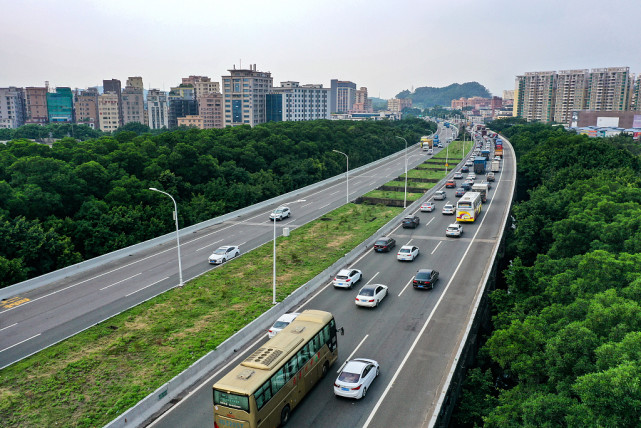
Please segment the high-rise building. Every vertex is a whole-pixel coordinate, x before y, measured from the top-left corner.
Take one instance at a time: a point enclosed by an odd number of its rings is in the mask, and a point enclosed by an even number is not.
[[[167,93],[156,89],[150,89],[147,95],[148,117],[148,126],[152,129],[156,129],[169,128],[169,124],[168,120],[169,116],[169,111]]]
[[[246,124],[253,126],[262,123],[266,122],[266,95],[271,92],[273,84],[273,80],[270,72],[265,72],[257,71],[255,63],[248,69],[235,69],[228,70],[230,74],[226,76],[222,76],[225,117],[225,126],[236,126]]]
[[[641,111],[641,74],[636,78],[634,86],[631,104],[631,110],[637,111]]]
[[[128,77],[127,84],[121,95],[123,119],[123,125],[132,122],[146,124],[145,115],[144,89],[141,77]]]
[[[24,93],[23,88],[11,87],[0,88],[0,128],[16,128],[23,125],[25,122],[25,114]]]
[[[628,110],[630,106],[630,97],[632,89],[632,77],[629,71],[629,67],[612,67],[606,68],[592,69],[589,74],[587,85],[586,104],[585,108],[589,110],[602,111],[621,111]]]
[[[114,132],[120,126],[119,111],[119,99],[118,94],[112,91],[110,91],[99,95],[98,100],[99,125],[102,132]]]
[[[75,119],[75,123],[86,125],[94,129],[100,129],[98,106],[98,98],[99,94],[97,88],[89,88],[85,90],[76,90],[74,99]]]
[[[554,97],[557,73],[553,71],[548,71],[544,72],[528,72],[521,76],[516,77],[515,97],[514,106],[514,115],[522,117],[529,121],[541,121],[548,122],[552,120],[554,111]]]
[[[195,95],[195,91],[192,83],[183,83],[176,87],[172,87],[168,95],[169,111],[168,125],[170,129],[174,128],[178,126],[178,118],[190,115],[194,116],[198,114],[198,107]]]
[[[368,92],[366,87],[362,87],[355,91],[355,101],[352,107],[351,111],[355,113],[372,113],[373,111],[371,99],[368,98]]]
[[[559,71],[557,75],[554,102],[554,112],[552,120],[559,123],[570,123],[572,111],[582,109],[586,101],[586,89],[588,73],[588,69],[580,69],[578,70],[565,70]]]
[[[350,81],[340,81],[332,78],[330,86],[331,93],[330,98],[330,114],[339,113],[347,113],[352,110],[353,105],[356,100],[356,84]]]
[[[73,94],[71,88],[67,87],[57,87],[54,93],[51,92],[47,93],[47,106],[49,123],[74,123],[73,98]]]
[[[103,93],[112,93],[117,95],[118,103],[118,125],[121,126],[123,125],[122,95],[121,81],[117,79],[113,79],[109,80],[103,80]]]
[[[223,97],[221,93],[217,91],[215,91],[205,95],[200,96],[198,103],[199,116],[203,119],[203,129],[220,128],[224,128]]]
[[[25,124],[38,124],[45,125],[48,121],[47,98],[48,89],[45,87],[25,87]]]
[[[281,87],[276,87],[272,88],[272,93],[266,95],[266,121],[301,121],[321,119],[330,119],[329,110],[330,88],[323,88],[323,84],[313,84],[299,85],[299,82],[291,81],[281,82]]]

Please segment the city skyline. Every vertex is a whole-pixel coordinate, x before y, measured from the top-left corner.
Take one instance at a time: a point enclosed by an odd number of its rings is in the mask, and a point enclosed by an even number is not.
[[[515,76],[530,70],[556,70],[618,66],[629,66],[632,73],[641,73],[641,60],[635,53],[641,31],[630,18],[641,14],[641,3],[616,1],[606,9],[594,0],[519,4],[503,0],[481,2],[461,1],[451,5],[433,1],[392,4],[382,1],[305,3],[287,0],[265,3],[251,0],[238,3],[212,4],[189,0],[177,4],[169,1],[107,2],[69,0],[64,8],[50,0],[17,3],[0,0],[0,7],[10,19],[0,28],[0,37],[9,42],[0,46],[0,57],[7,66],[0,69],[0,86],[43,86],[46,80],[53,86],[86,87],[99,86],[103,79],[143,76],[146,88],[168,90],[187,75],[206,75],[217,81],[231,69],[257,64],[258,69],[271,73],[275,82],[292,80],[329,86],[330,79],[349,80],[368,88],[370,97],[392,98],[401,91],[424,86],[441,87],[475,80],[499,97],[504,89],[514,89]]]

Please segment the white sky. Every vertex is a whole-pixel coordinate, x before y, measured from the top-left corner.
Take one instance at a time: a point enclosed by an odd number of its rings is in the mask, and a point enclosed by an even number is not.
[[[206,75],[219,82],[229,68],[257,64],[258,71],[271,71],[275,86],[286,80],[329,85],[331,79],[352,80],[358,87],[365,86],[372,97],[391,98],[404,89],[478,81],[499,97],[504,89],[513,89],[515,76],[523,72],[626,66],[637,75],[641,73],[641,0],[387,0],[270,0],[179,0],[0,0],[0,86],[43,86],[46,79],[53,86],[83,87],[102,85],[102,79],[121,79],[123,87],[128,76],[142,76],[145,87],[168,89],[190,75]]]

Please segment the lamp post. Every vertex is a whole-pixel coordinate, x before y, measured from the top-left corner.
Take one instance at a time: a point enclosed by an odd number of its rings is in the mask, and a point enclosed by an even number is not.
[[[179,280],[179,286],[182,287],[183,285],[183,280],[181,262],[180,244],[179,237],[178,219],[177,208],[177,204],[174,198],[168,193],[160,190],[156,188],[149,188],[149,190],[155,191],[164,194],[169,197],[170,197],[173,202],[175,209],[173,213],[175,221],[176,229],[177,250],[178,256]]]
[[[396,136],[396,138],[402,139],[405,143],[405,178],[404,197],[404,203],[403,208],[406,208],[407,192],[407,146],[408,144],[406,140],[402,137]]]
[[[334,152],[342,154],[346,157],[346,189],[347,187],[346,194],[346,204],[349,204],[349,161],[348,156],[346,153],[336,150],[331,150]]]

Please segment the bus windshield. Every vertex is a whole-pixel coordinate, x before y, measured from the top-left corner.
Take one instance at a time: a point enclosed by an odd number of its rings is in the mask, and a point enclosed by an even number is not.
[[[214,390],[214,404],[221,405],[238,409],[249,412],[249,398],[248,396],[229,393],[217,390]]]

